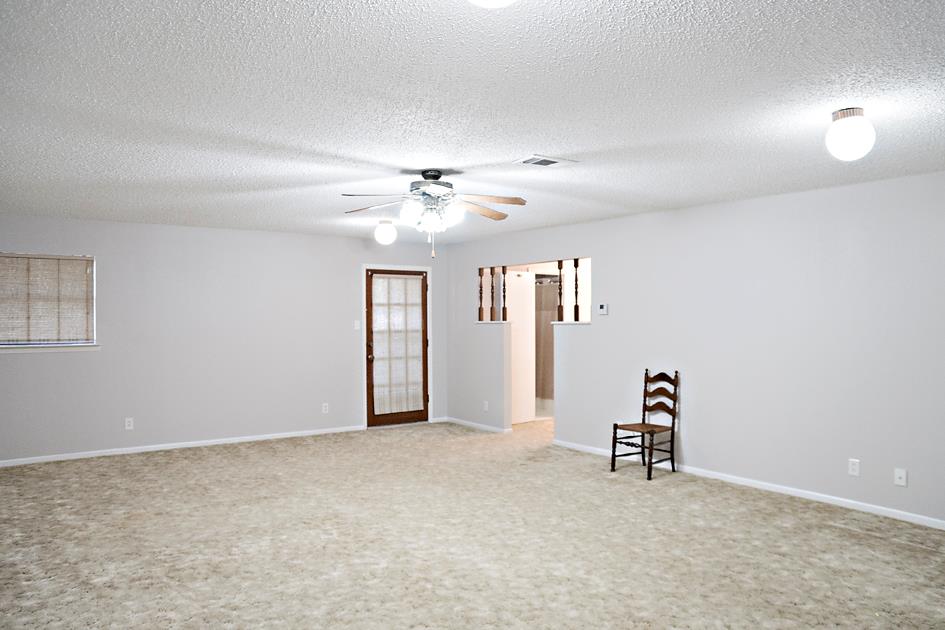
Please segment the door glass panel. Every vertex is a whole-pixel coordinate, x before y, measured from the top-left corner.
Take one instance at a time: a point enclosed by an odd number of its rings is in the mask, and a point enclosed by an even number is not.
[[[372,279],[372,331],[373,341],[374,411],[376,415],[423,410],[422,295],[422,277],[373,274]]]

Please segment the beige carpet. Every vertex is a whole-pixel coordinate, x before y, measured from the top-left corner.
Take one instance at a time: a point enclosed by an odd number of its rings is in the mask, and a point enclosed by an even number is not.
[[[161,627],[458,628],[801,627],[945,627],[945,532],[683,474],[658,471],[648,484],[638,466],[628,462],[612,475],[606,459],[551,446],[548,423],[531,423],[503,436],[443,424],[65,462],[0,470],[0,627]]]

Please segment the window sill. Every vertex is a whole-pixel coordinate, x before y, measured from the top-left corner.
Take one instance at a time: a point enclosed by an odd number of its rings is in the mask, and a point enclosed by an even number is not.
[[[476,324],[485,325],[506,324],[510,323],[507,321],[503,321],[498,320],[494,321],[477,321]]]
[[[33,353],[58,352],[95,351],[100,349],[100,344],[77,344],[73,345],[28,345],[6,346],[0,346],[0,354]]]
[[[591,325],[591,322],[587,321],[570,322],[564,321],[559,322],[550,322],[554,326],[574,326]]]

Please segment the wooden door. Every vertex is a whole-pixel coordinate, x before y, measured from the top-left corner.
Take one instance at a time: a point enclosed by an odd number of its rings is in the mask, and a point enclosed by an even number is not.
[[[428,420],[429,395],[427,378],[428,374],[427,272],[372,269],[366,272],[366,311],[367,423],[368,427],[423,421]]]

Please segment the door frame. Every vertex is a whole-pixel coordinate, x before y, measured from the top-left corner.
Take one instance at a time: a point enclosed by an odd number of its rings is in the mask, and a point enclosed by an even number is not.
[[[427,308],[425,313],[427,324],[427,371],[426,380],[429,399],[427,406],[427,422],[433,422],[434,376],[434,325],[432,316],[434,291],[433,282],[433,269],[429,266],[403,265],[376,263],[366,263],[361,265],[360,279],[361,289],[361,307],[359,320],[361,331],[360,345],[358,349],[358,356],[362,371],[361,385],[362,399],[362,428],[368,428],[367,363],[365,354],[367,349],[367,271],[399,271],[426,272],[427,292],[426,300]],[[400,426],[394,424],[381,426]]]

